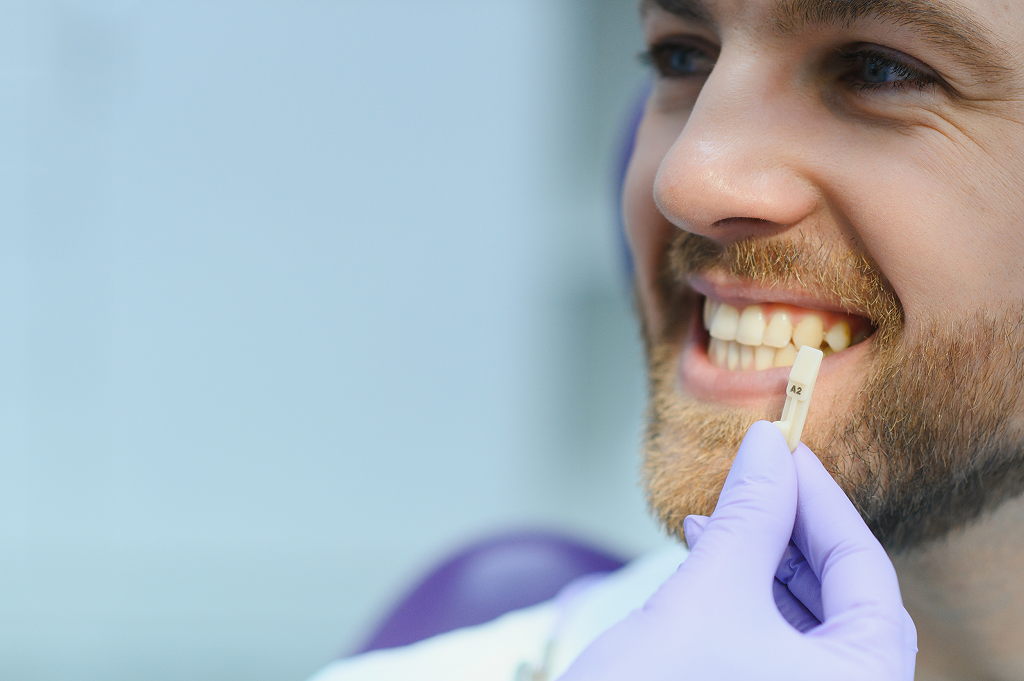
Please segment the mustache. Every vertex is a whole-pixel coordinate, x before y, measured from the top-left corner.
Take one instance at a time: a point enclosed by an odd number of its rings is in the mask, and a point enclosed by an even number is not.
[[[723,245],[702,235],[681,231],[674,239],[667,253],[667,264],[662,279],[671,298],[676,298],[687,289],[688,275],[718,271],[738,278],[751,280],[763,286],[796,286],[854,314],[866,316],[877,329],[876,342],[883,347],[895,341],[903,327],[904,317],[902,306],[892,286],[870,255],[812,238],[801,232],[797,237],[750,238]]]

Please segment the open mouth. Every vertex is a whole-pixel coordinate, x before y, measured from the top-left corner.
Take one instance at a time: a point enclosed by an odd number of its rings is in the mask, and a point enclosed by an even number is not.
[[[778,303],[753,304],[740,307],[705,297],[703,311],[703,325],[708,334],[706,351],[708,360],[714,366],[731,371],[757,371],[793,365],[800,347],[806,345],[823,350],[826,356],[842,351],[867,339],[875,331],[867,318],[842,313],[814,310]]]

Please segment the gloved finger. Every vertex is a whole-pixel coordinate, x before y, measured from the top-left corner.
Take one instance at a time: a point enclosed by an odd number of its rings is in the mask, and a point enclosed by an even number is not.
[[[684,520],[683,528],[686,542],[689,549],[692,550],[703,533],[705,527],[710,520],[710,517],[701,515],[689,515]]]
[[[808,610],[813,614],[819,623],[824,619],[824,615],[821,600],[821,586],[817,576],[811,568],[800,549],[791,541],[787,547],[776,573],[776,579],[787,586],[789,592]]]
[[[785,584],[776,578],[773,584],[773,595],[777,609],[790,625],[802,633],[820,625],[820,620],[798,600]]]
[[[752,425],[746,434],[721,492],[716,508],[685,564],[689,570],[709,570],[726,579],[715,580],[736,589],[767,587],[771,584],[792,532],[797,500],[797,478],[792,456],[780,431],[771,422],[759,421]]]
[[[820,582],[821,590],[823,622],[850,609],[875,609],[889,621],[897,624],[903,621],[904,610],[895,571],[887,555],[846,495],[812,452],[801,443],[794,454],[793,459],[799,480],[798,510],[792,538]]]

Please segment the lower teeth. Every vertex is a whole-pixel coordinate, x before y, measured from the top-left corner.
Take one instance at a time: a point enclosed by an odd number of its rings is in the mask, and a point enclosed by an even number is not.
[[[741,344],[734,341],[723,341],[712,337],[708,347],[708,353],[709,361],[716,366],[733,370],[740,370],[747,371],[792,366],[799,350],[791,343],[778,349],[763,345],[754,347]],[[827,345],[822,349],[826,356],[834,353]]]

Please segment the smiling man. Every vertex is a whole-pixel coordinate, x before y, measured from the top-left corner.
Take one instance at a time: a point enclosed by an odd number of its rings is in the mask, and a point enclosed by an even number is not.
[[[739,499],[781,526],[782,546],[758,548],[756,531],[736,560],[777,564],[792,531],[789,566],[811,564],[820,595],[799,599],[795,620],[775,595],[792,634],[827,637],[843,581],[861,580],[847,602],[886,601],[877,614],[850,614],[848,621],[899,640],[900,650],[845,660],[851,678],[914,676],[912,626],[903,622],[898,589],[918,629],[917,679],[1024,679],[1024,400],[1024,3],[992,0],[644,0],[641,15],[655,80],[639,131],[624,190],[624,211],[635,263],[638,306],[648,350],[651,398],[643,467],[651,507],[670,532],[693,543],[705,526],[702,555],[727,554],[721,536],[744,534],[686,517],[721,513],[727,497],[767,479],[772,503]],[[446,678],[522,678],[553,678],[603,631],[644,602],[686,554],[679,552],[634,565],[579,594],[405,650],[344,663],[325,672],[325,678],[367,678],[435,668]],[[675,662],[646,675],[643,659],[677,656],[702,670],[694,650],[717,649],[725,632],[692,631],[642,655],[639,651],[694,612],[702,591],[719,594],[744,577],[719,556],[716,569],[685,569],[699,562],[697,548],[673,579],[687,598],[660,591],[641,612],[659,614],[654,631],[623,633],[621,625],[591,644],[574,678],[596,678],[600,669],[634,669],[634,678],[657,678]],[[755,421],[777,419],[793,358],[803,344],[824,350],[814,401],[795,463],[777,458],[778,443]],[[735,657],[756,649],[761,670],[813,670],[807,647],[780,652],[796,639],[785,633],[777,646],[762,627],[729,644]],[[826,569],[845,552],[875,555],[861,571]],[[819,503],[834,478],[860,514],[845,515],[846,496]],[[738,600],[737,620],[758,597]],[[820,533],[832,537],[826,551],[814,546]],[[711,605],[696,618],[712,623]]]
[[[747,424],[777,415],[796,344],[818,345],[826,351],[804,440],[833,473],[896,561],[907,602],[920,632],[920,672],[971,669],[969,677],[1024,678],[1024,603],[1020,600],[1022,505],[1017,498],[1024,487],[1021,390],[1024,368],[1024,5],[980,0],[941,3],[910,0],[662,1],[643,4],[645,32],[658,76],[642,123],[624,197],[651,370],[652,406],[645,462],[651,505],[676,535],[689,513],[710,513]]]
[[[685,513],[710,512],[743,432],[742,425],[779,414],[788,366],[803,343],[825,350],[815,405],[804,439],[840,480],[878,537],[890,548],[910,547],[959,526],[1021,491],[1024,472],[1019,414],[1024,342],[1024,111],[1022,69],[1022,8],[992,1],[955,5],[887,0],[698,3],[669,0],[644,4],[650,53],[659,75],[640,132],[626,187],[626,206],[650,361],[654,397],[646,464],[652,504],[669,528],[677,530]],[[985,26],[1017,27],[996,33]]]

